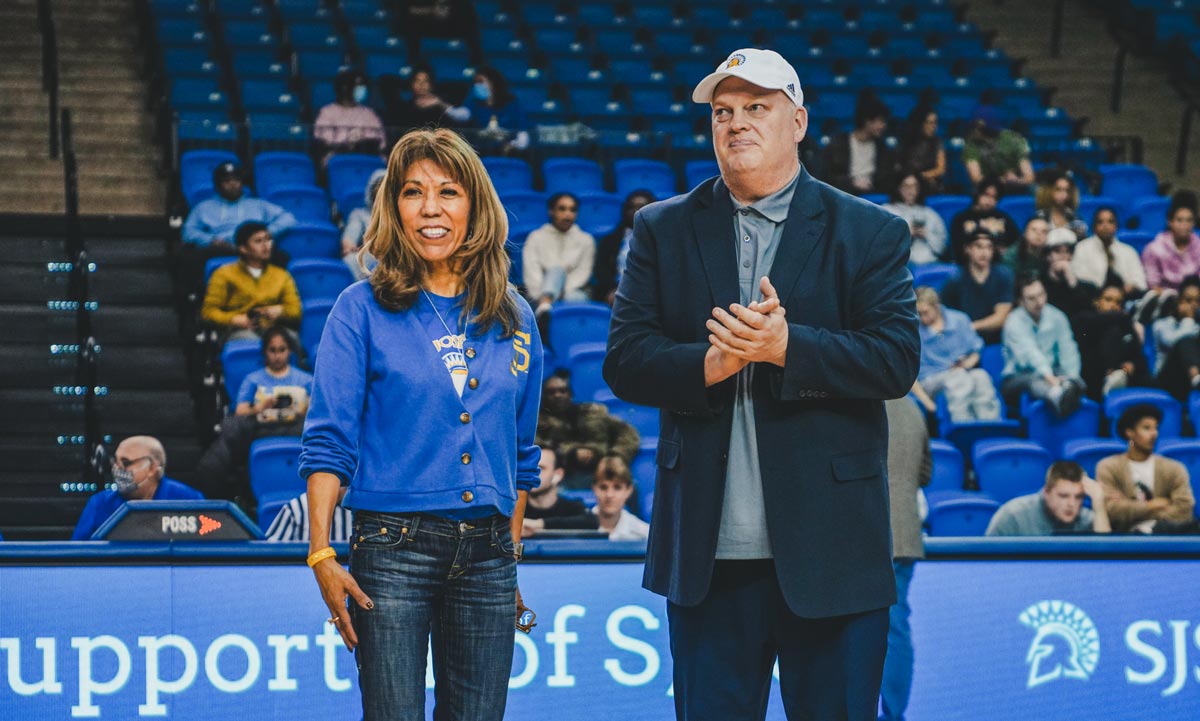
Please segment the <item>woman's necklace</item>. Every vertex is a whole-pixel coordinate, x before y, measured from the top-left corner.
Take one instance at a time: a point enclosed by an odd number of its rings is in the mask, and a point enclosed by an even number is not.
[[[436,305],[426,290],[422,286],[421,291],[433,309],[438,319],[448,335],[452,337],[463,334],[462,332],[454,333],[449,327],[440,313]]]

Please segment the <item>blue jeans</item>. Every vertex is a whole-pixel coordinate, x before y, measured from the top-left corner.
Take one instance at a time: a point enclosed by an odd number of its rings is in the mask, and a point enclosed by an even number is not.
[[[909,619],[912,612],[908,602],[908,592],[914,568],[913,560],[895,560],[893,564],[897,587],[897,602],[891,607],[887,654],[885,659],[881,692],[883,714],[880,718],[887,721],[902,721],[909,702],[912,682],[914,657]]]
[[[372,611],[350,604],[352,620],[359,639],[356,655],[365,721],[415,721],[424,719],[427,652],[432,638],[432,650],[436,721],[500,721],[504,714],[514,649],[516,565],[508,518],[499,515],[463,522],[422,514],[396,514],[356,511],[350,572],[375,605]]]

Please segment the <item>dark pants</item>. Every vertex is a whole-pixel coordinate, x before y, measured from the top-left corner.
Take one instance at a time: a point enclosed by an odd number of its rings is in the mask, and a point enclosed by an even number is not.
[[[516,563],[508,518],[498,515],[477,521],[459,522],[422,514],[394,514],[357,510],[349,571],[375,605],[369,612],[350,603],[352,621],[360,642],[356,650],[364,721],[419,721],[425,718],[426,659],[432,643],[435,706],[434,721],[501,721],[504,717],[514,649],[514,623],[516,616]]]
[[[1160,387],[1182,402],[1186,402],[1193,388],[1188,370],[1192,367],[1200,367],[1200,339],[1194,336],[1181,339],[1171,348],[1157,378]]]
[[[888,608],[833,618],[808,619],[795,616],[787,606],[778,584],[772,560],[716,562],[708,595],[700,604],[688,607],[667,603],[674,670],[674,697],[678,721],[759,721],[765,717],[774,663],[778,660],[782,697],[788,719],[820,721],[871,721],[875,720],[888,634]]]

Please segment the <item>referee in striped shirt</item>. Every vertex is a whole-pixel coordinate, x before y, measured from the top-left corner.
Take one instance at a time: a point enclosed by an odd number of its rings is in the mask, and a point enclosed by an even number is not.
[[[309,511],[307,491],[287,503],[280,511],[266,532],[266,541],[308,541],[310,537]],[[352,531],[352,514],[350,510],[341,505],[341,497],[335,508],[330,528],[330,542],[348,542]],[[346,490],[343,486],[342,496]]]

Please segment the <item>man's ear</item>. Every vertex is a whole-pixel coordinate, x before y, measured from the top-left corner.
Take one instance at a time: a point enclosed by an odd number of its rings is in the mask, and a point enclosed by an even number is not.
[[[565,469],[560,467],[555,469],[552,475],[552,484],[556,486],[561,483],[565,476]]]

